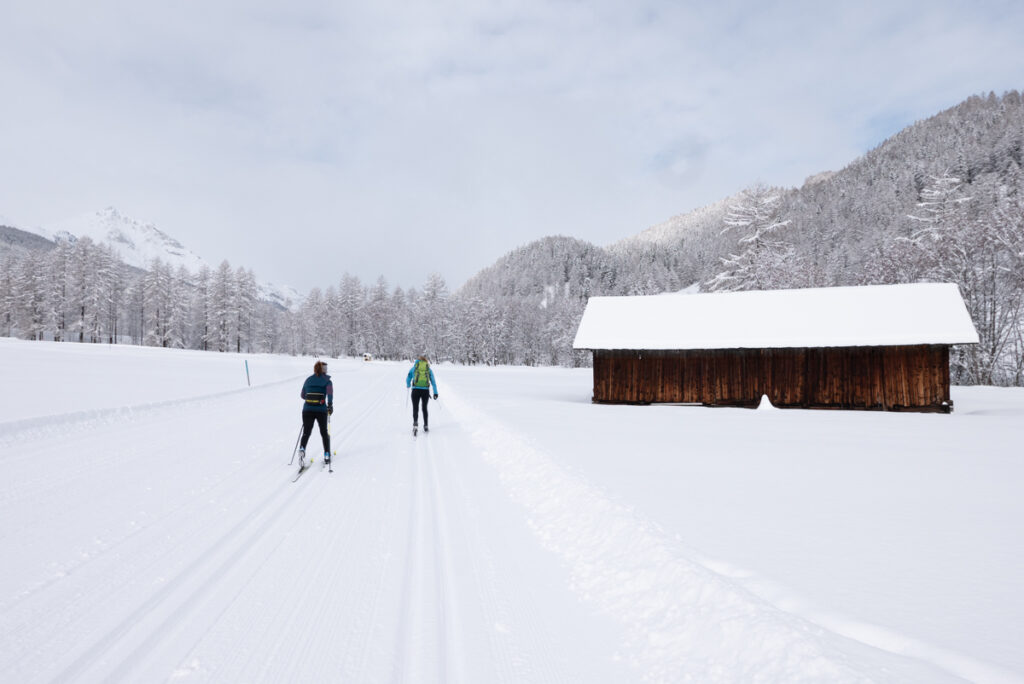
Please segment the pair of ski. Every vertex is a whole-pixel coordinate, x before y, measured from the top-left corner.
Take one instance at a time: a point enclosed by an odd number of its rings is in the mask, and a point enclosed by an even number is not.
[[[309,469],[312,464],[313,458],[311,457],[309,462],[306,462],[304,458],[300,458],[299,468],[292,482],[297,482],[304,472]],[[303,432],[303,428],[301,425],[299,432],[293,451],[293,455],[288,465],[291,466],[294,462],[295,458]],[[333,473],[333,459],[328,460],[326,459],[322,461],[321,471],[325,465],[328,469],[328,472]],[[330,435],[330,420],[328,416],[328,433]]]
[[[308,463],[303,459],[301,459],[298,471],[292,481],[294,484],[302,475],[305,472],[312,466],[312,457]],[[326,466],[328,468],[328,472],[333,473],[332,461],[322,461],[321,470]]]

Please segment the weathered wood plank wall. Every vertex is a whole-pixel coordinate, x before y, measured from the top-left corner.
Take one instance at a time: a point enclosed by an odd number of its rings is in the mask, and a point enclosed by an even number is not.
[[[726,350],[639,351],[627,350],[594,350],[594,401],[608,403],[697,403],[722,406],[756,406],[762,395],[767,395],[775,406],[784,407],[944,411],[949,409],[949,350],[947,346],[925,346]]]

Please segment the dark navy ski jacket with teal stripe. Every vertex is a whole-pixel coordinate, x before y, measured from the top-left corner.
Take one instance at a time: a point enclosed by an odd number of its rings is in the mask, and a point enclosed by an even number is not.
[[[333,405],[333,388],[331,377],[326,374],[318,376],[314,374],[308,377],[304,383],[300,395],[305,400],[303,411],[308,411],[326,413],[329,407]]]

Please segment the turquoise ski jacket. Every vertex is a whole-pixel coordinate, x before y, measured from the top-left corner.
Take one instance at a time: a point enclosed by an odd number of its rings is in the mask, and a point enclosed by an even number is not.
[[[434,374],[432,368],[430,368],[428,363],[429,384],[420,386],[420,385],[415,386],[415,388],[424,389],[429,389],[429,385],[433,385],[433,394],[438,394],[437,386]],[[417,360],[409,371],[407,377],[407,388],[413,386],[412,384],[417,365],[422,362]]]

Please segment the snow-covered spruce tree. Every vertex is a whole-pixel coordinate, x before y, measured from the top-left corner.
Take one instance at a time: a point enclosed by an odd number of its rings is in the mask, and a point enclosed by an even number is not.
[[[52,319],[51,325],[52,339],[56,341],[64,341],[67,333],[67,321],[69,293],[68,291],[71,259],[71,245],[67,240],[58,238],[56,242],[56,247],[48,254],[46,267],[49,305],[49,315]]]
[[[339,306],[337,322],[337,335],[340,341],[340,353],[351,356],[357,354],[357,339],[360,333],[360,325],[359,316],[365,297],[363,287],[358,277],[345,273],[340,284],[338,294]]]
[[[128,283],[125,263],[109,248],[105,276],[105,293],[103,299],[103,324],[107,343],[118,343],[123,323],[128,318],[128,308],[126,298]]]
[[[299,349],[304,353],[318,356],[326,353],[326,336],[324,328],[324,300],[322,291],[317,286],[310,290],[302,304],[295,327]]]
[[[234,328],[237,318],[233,309],[235,284],[232,269],[228,260],[223,260],[212,278],[208,302],[208,311],[211,317],[210,331],[211,335],[210,349],[221,352],[225,352],[231,349],[234,336]]]
[[[739,234],[738,244],[741,248],[738,254],[732,254],[723,261],[724,269],[706,283],[705,289],[713,291],[760,290],[773,289],[784,286],[787,278],[787,261],[792,262],[793,248],[779,238],[778,231],[790,223],[789,219],[782,219],[780,215],[780,198],[779,191],[760,183],[745,190],[741,195],[739,201],[730,208],[724,220],[725,226],[721,234]]]
[[[233,306],[235,314],[234,335],[234,351],[239,352],[252,350],[253,332],[253,321],[258,298],[258,290],[255,277],[251,270],[238,267],[235,273],[235,287],[233,291]]]
[[[455,296],[453,300],[456,318],[452,354],[455,360],[461,363],[472,365],[480,363],[491,365],[495,364],[499,356],[505,334],[505,326],[497,302],[474,296]]]
[[[16,324],[20,336],[30,340],[43,340],[46,329],[47,307],[45,282],[43,267],[43,254],[31,250],[21,261],[14,280],[15,299],[17,315]]]
[[[115,306],[121,284],[119,278],[122,272],[123,264],[116,252],[106,244],[98,246],[95,257],[95,266],[96,270],[93,313],[91,324],[92,335],[95,342],[113,342],[114,329],[116,326],[111,323],[109,314],[111,307]]]
[[[83,237],[76,241],[72,250],[70,273],[70,294],[71,314],[69,318],[71,322],[70,331],[76,335],[79,342],[99,342],[98,328],[102,327],[101,323],[104,281],[101,272],[104,266],[99,248],[89,237]]]
[[[13,325],[15,317],[14,276],[14,271],[16,267],[16,262],[12,253],[8,253],[0,257],[0,336],[12,336]]]
[[[957,277],[963,270],[968,257],[966,252],[968,239],[965,218],[967,205],[972,199],[962,193],[963,183],[960,178],[950,175],[948,171],[940,176],[931,176],[928,183],[921,191],[921,200],[917,205],[917,211],[907,217],[921,225],[910,237],[910,241],[919,251],[926,277],[943,281],[955,282]]]
[[[194,302],[192,291],[194,287],[192,274],[183,266],[179,265],[178,269],[171,275],[171,289],[170,308],[168,322],[168,346],[175,348],[189,348],[189,341],[192,337],[191,329],[192,319],[192,313],[191,308]]]
[[[210,293],[212,285],[212,274],[207,264],[202,264],[195,276],[191,296],[192,296],[190,326],[190,334],[188,344],[190,348],[205,350],[210,349],[211,334]]]
[[[448,360],[451,335],[448,322],[452,319],[452,307],[446,282],[440,274],[434,272],[428,276],[418,308],[413,312],[415,328],[422,336],[422,349],[419,353],[426,353],[432,361]]]
[[[388,335],[389,323],[392,317],[390,306],[389,285],[382,274],[373,286],[368,289],[367,298],[363,307],[364,319],[362,349],[378,358],[384,358],[388,345]]]
[[[921,189],[916,211],[908,216],[918,227],[907,240],[913,249],[909,257],[920,269],[919,279],[936,282],[956,282],[960,287],[961,293],[969,299],[975,277],[971,273],[975,248],[979,245],[968,217],[970,198],[962,193],[963,181],[947,171],[938,176],[928,176]],[[952,349],[951,363],[955,380],[974,384],[985,381],[980,376],[987,375],[989,370],[981,368],[991,364],[981,363],[975,351],[963,346]],[[973,310],[968,300],[968,308],[977,327],[979,311]]]
[[[331,284],[324,293],[323,313],[324,319],[321,326],[322,334],[325,335],[324,345],[330,358],[340,357],[343,344],[339,334],[340,326],[340,301],[337,288]]]
[[[147,271],[143,278],[144,315],[144,330],[143,345],[167,347],[167,322],[170,306],[170,290],[169,273],[163,261],[155,257],[150,263]]]
[[[406,360],[411,356],[409,336],[411,331],[410,314],[406,292],[400,287],[396,287],[391,296],[391,306],[392,316],[389,322],[388,329],[389,345],[386,358],[394,360]]]
[[[970,203],[973,208],[977,204],[983,211],[969,215],[967,228],[963,233],[965,263],[961,264],[957,277],[980,338],[980,344],[962,349],[959,355],[966,370],[965,377],[984,384],[1021,384],[1022,359],[1019,343],[1024,327],[1022,316],[1024,308],[1024,205],[1020,186],[993,182],[990,175],[979,180],[974,188],[981,197],[988,196],[986,201]]]

